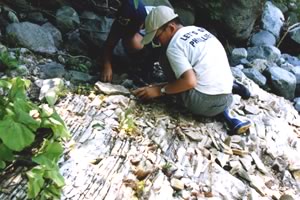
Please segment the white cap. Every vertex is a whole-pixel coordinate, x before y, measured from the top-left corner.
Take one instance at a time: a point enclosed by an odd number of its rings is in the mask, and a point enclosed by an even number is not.
[[[143,37],[142,44],[146,44],[150,43],[153,39],[158,29],[165,24],[178,16],[174,11],[172,8],[165,6],[157,6],[157,7],[151,10],[151,11],[147,16],[145,20],[145,29],[146,35]]]

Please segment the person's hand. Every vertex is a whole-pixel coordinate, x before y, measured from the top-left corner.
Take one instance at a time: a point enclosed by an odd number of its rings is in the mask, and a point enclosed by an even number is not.
[[[160,90],[160,86],[153,86],[149,85],[151,86],[147,86],[145,87],[139,88],[133,91],[133,94],[139,98],[143,100],[151,99],[157,97],[161,96]]]
[[[111,63],[107,63],[105,64],[104,64],[102,72],[100,76],[100,80],[104,82],[111,82],[112,80],[113,71],[112,73],[112,67]]]

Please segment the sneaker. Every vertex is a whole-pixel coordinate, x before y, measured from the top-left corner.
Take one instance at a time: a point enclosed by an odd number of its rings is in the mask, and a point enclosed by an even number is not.
[[[251,122],[249,121],[247,121],[243,122],[237,119],[232,119],[232,121],[236,121],[232,123],[236,125],[231,129],[233,130],[231,130],[233,134],[242,134],[246,132],[250,127],[251,126]]]
[[[231,115],[228,109],[226,109],[222,114],[226,121],[229,126],[230,130],[231,128],[230,134],[242,134],[246,132],[249,128],[251,126],[251,122],[249,120],[245,121],[242,121],[238,119],[235,117],[231,116]]]
[[[251,95],[249,90],[243,85],[234,80],[233,85],[232,92],[233,94],[237,94],[241,96],[243,100],[244,99],[246,100],[249,99]]]

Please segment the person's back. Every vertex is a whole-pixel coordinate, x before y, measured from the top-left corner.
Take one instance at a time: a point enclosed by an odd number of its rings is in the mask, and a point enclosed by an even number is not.
[[[203,28],[192,26],[186,26],[188,27],[183,27],[178,30],[173,37],[170,42],[167,49],[167,56],[171,66],[175,74],[176,78],[180,77],[185,70],[193,68],[196,76],[197,82],[195,89],[203,93],[212,95],[223,94],[230,94],[232,89],[233,79],[226,53],[222,45],[217,38]]]

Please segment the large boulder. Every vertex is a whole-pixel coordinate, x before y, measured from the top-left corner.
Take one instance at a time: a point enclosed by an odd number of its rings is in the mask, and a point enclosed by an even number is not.
[[[295,75],[290,72],[287,71],[287,70],[277,67],[269,67],[265,72],[265,74],[271,87],[273,92],[278,95],[290,100],[294,98],[295,97],[296,83],[296,79]]]
[[[261,74],[257,69],[253,68],[247,68],[242,70],[246,76],[252,80],[262,88],[266,88],[266,85],[267,81],[266,77]]]
[[[284,16],[280,9],[278,8],[269,1],[267,1],[262,15],[262,23],[263,29],[268,31],[272,33],[276,38],[277,39],[279,39],[281,29],[283,25],[285,18],[284,20]]]
[[[59,45],[61,45],[63,41],[62,39],[62,35],[60,31],[58,30],[60,29],[58,29],[49,22],[46,23],[41,26],[48,32],[52,35],[55,45],[57,48],[61,46]]]
[[[197,23],[201,26],[211,27],[215,28],[216,22],[220,29],[216,31],[221,35],[225,35],[230,38],[235,42],[242,41],[248,39],[253,29],[256,19],[260,16],[262,12],[262,8],[264,0],[254,0],[250,1],[246,0],[235,0],[231,1],[221,0],[216,1],[204,0],[195,0],[194,2],[196,9],[196,13],[200,16],[197,16]]]
[[[250,61],[252,61],[258,58],[263,59],[265,59],[269,61],[273,61],[275,62],[280,58],[281,54],[280,50],[277,48],[273,46],[269,46],[267,45],[265,46],[260,46],[250,47],[246,50],[248,50],[248,55],[247,59]]]
[[[251,36],[250,41],[251,46],[262,46],[266,45],[275,46],[276,44],[276,39],[275,35],[274,35],[268,31],[264,30],[260,30],[260,31],[256,33]]]
[[[80,35],[84,42],[86,42],[93,50],[99,54],[99,51],[102,49],[110,31],[112,23],[113,23],[113,19],[105,16],[99,16],[93,12],[88,11],[84,11],[81,16],[82,20],[81,26]],[[124,48],[123,47],[121,43],[122,42],[119,42],[114,50],[114,54],[122,56],[125,56]]]
[[[82,20],[81,25],[80,35],[83,39],[84,41],[93,46],[95,46],[99,49],[101,49],[110,31],[111,26],[113,22],[113,19],[105,17],[106,16],[99,16],[93,12],[85,11],[84,11],[81,16]]]
[[[43,28],[41,26],[28,22],[23,22],[21,23],[13,23],[7,26],[6,28],[6,32],[7,36],[17,44],[18,44],[27,48],[35,52],[42,53],[46,53],[51,54],[56,52],[57,51],[52,35]]]
[[[221,20],[223,23],[225,30],[229,36],[230,36],[234,39],[241,40],[246,40],[250,35],[253,29],[253,27],[257,18],[261,13],[261,7],[263,0],[254,0],[250,1],[246,0],[235,0],[233,1],[223,1],[224,3],[222,9],[222,16]]]
[[[59,29],[64,33],[75,30],[79,25],[80,24],[80,20],[77,12],[71,7],[67,6],[62,6],[64,7],[59,8],[56,13],[56,24]]]

